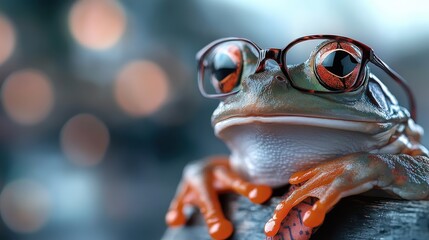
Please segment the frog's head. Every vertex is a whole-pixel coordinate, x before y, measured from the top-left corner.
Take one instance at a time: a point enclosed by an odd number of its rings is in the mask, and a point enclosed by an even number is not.
[[[384,84],[366,66],[362,71],[361,75],[363,75],[360,86],[352,91],[338,92],[307,91],[294,87],[293,82],[297,82],[309,89],[319,90],[328,88],[336,90],[336,84],[354,84],[360,67],[350,68],[359,64],[346,61],[360,61],[358,54],[351,48],[347,51],[333,51],[337,44],[333,44],[328,41],[317,46],[305,62],[288,67],[288,79],[275,61],[269,60],[264,63],[262,68],[252,74],[243,74],[245,65],[258,60],[252,59],[253,55],[244,52],[241,56],[237,53],[238,49],[230,46],[218,52],[217,72],[213,71],[217,77],[221,76],[219,90],[221,91],[228,87],[240,90],[222,100],[213,114],[212,123],[218,135],[232,126],[256,122],[293,124],[318,125],[333,128],[347,128],[351,130],[359,125],[363,129],[354,129],[361,131],[376,131],[375,126],[382,128],[400,122],[406,121],[409,117],[408,110],[398,105],[397,101]],[[323,66],[323,58],[332,60],[329,67]],[[231,63],[240,61],[239,57],[243,58],[243,64],[230,65]],[[223,64],[230,70],[229,74],[223,69]],[[240,80],[239,73],[245,75]]]
[[[318,162],[337,156],[354,152],[377,150],[387,144],[401,122],[406,122],[410,115],[406,109],[400,106],[395,98],[388,90],[384,84],[373,75],[368,67],[359,67],[359,56],[350,51],[327,50],[325,46],[336,47],[328,42],[318,46],[303,63],[288,67],[288,77],[276,61],[266,61],[257,68],[250,68],[245,66],[259,61],[256,54],[249,54],[250,51],[236,46],[227,45],[223,48],[211,52],[210,61],[203,63],[210,71],[205,71],[203,77],[207,77],[218,93],[227,93],[211,117],[216,135],[226,142],[232,152],[231,161],[234,168],[253,181],[274,186],[285,184],[292,172],[313,166]],[[356,87],[349,91],[333,91],[352,85]],[[358,75],[362,77],[356,83]],[[307,92],[303,88],[312,90]],[[269,54],[275,55],[275,51]]]

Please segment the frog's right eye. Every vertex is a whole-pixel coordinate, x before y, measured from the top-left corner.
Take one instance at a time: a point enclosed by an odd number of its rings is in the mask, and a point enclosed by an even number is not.
[[[228,45],[216,49],[213,53],[210,60],[209,66],[211,70],[210,76],[211,82],[214,88],[217,93],[227,93],[231,92],[240,85],[241,74],[243,65],[243,60],[240,48],[235,45]]]

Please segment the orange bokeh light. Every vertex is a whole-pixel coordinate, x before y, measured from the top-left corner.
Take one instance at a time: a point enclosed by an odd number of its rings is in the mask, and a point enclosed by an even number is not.
[[[49,217],[52,206],[51,196],[47,189],[39,183],[29,180],[21,179],[7,184],[0,195],[0,213],[5,224],[12,230],[19,233],[34,233],[44,226]]]
[[[81,44],[89,48],[99,50],[103,50],[111,47],[119,41],[125,30],[126,26],[126,19],[124,11],[121,5],[116,0],[80,0],[75,3],[70,12],[69,19],[69,24],[73,37]]]
[[[5,81],[2,87],[2,102],[7,113],[10,118],[19,123],[25,125],[33,125],[38,123],[47,117],[53,106],[54,96],[52,87],[48,77],[39,71],[31,69],[24,69],[11,74]]]
[[[149,61],[133,61],[124,66],[117,77],[114,88],[114,95],[119,106],[127,113],[132,116],[145,116],[151,114],[160,108],[166,102],[169,92],[169,87],[167,75],[157,64]]]
[[[108,148],[110,138],[108,130],[104,123],[102,122],[94,116],[89,114],[79,114],[68,121],[61,130],[61,144],[63,151],[70,161],[80,166],[92,166],[101,162]]]
[[[9,20],[3,16],[0,15],[0,64],[4,63],[10,56],[12,53],[14,49],[15,45],[15,32],[13,27]]]

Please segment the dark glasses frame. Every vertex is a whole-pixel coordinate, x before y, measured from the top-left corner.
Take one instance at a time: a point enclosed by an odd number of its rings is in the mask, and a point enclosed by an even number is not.
[[[375,54],[373,49],[366,45],[356,40],[347,37],[335,35],[309,35],[296,39],[288,44],[285,48],[281,49],[273,48],[267,49],[263,49],[250,40],[243,38],[225,38],[217,40],[209,44],[198,52],[196,56],[198,63],[198,84],[200,92],[204,97],[218,99],[222,99],[237,93],[240,89],[228,93],[218,94],[208,94],[204,89],[204,70],[207,67],[203,60],[210,51],[220,44],[231,41],[239,41],[247,43],[251,45],[257,49],[259,54],[255,72],[256,73],[263,71],[265,67],[265,62],[269,59],[274,60],[280,67],[283,73],[289,81],[292,87],[301,91],[313,94],[320,94],[343,93],[357,90],[363,83],[365,75],[364,72],[367,64],[370,62],[372,63],[381,69],[403,88],[408,98],[410,110],[411,118],[416,119],[416,106],[414,96],[410,88],[405,80],[385,63]],[[308,90],[295,85],[288,73],[288,69],[285,56],[290,49],[297,44],[309,40],[316,40],[321,39],[341,41],[347,42],[352,44],[359,48],[362,52],[361,64],[356,83],[350,89],[326,91]]]

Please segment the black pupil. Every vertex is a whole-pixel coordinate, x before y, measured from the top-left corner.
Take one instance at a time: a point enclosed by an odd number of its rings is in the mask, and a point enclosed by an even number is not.
[[[350,73],[355,68],[358,63],[357,61],[352,55],[345,51],[341,50],[337,50],[332,52],[323,60],[322,65],[330,72],[340,77],[343,77]]]
[[[213,74],[216,79],[216,80],[220,81],[222,80],[230,74],[235,72],[237,68],[237,64],[233,62],[233,60],[226,54],[221,53],[221,54],[216,55],[213,64]]]

